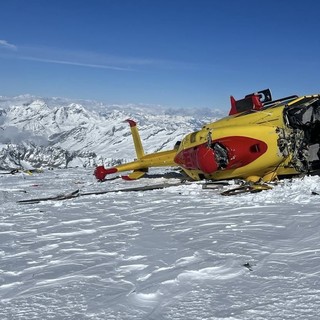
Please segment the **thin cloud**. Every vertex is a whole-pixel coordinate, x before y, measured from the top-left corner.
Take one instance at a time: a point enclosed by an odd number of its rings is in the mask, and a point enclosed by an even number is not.
[[[13,50],[17,50],[17,46],[8,42],[9,41],[4,40],[0,40],[0,47],[4,47],[4,48]]]
[[[139,58],[116,55],[111,55],[106,53],[102,53],[90,51],[76,50],[60,49],[49,47],[22,47],[20,51],[21,59],[52,63],[96,68],[123,71],[135,71],[150,67],[159,67],[170,64],[170,63],[160,60],[145,58]]]
[[[132,57],[117,56],[89,51],[60,49],[43,46],[34,47],[24,46],[19,46],[19,51],[16,46],[4,40],[0,40],[0,48],[4,47],[11,50],[10,58],[54,64],[84,67],[117,71],[142,72],[151,68],[167,70],[195,69],[200,67],[197,64],[180,61],[176,61],[156,59]]]
[[[69,65],[85,67],[103,69],[115,70],[120,71],[134,71],[133,69],[107,65],[97,64],[85,63],[70,61],[63,60],[47,59],[31,57],[19,57],[19,59],[42,62],[49,63],[58,64]]]

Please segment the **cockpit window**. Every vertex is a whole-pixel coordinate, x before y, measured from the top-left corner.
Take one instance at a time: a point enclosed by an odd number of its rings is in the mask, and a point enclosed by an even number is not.
[[[294,129],[311,129],[316,126],[320,125],[320,97],[307,97],[287,106],[284,110],[284,119],[288,126]]]
[[[320,169],[320,96],[313,96],[309,97],[306,97],[285,107],[283,113],[284,121],[288,127],[292,129],[292,133],[290,135],[290,140],[289,144],[293,150],[292,164],[299,172],[306,172],[312,169]]]

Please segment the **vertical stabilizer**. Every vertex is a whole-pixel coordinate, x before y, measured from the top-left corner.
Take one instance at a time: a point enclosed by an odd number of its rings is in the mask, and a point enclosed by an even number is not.
[[[143,157],[145,155],[140,136],[137,126],[136,122],[130,119],[127,119],[126,122],[128,122],[130,126],[131,132],[133,139],[135,149],[137,157],[137,159],[139,159]]]

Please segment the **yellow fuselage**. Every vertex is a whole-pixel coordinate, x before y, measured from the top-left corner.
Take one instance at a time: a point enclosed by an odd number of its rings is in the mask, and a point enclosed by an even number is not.
[[[298,173],[292,168],[287,167],[290,157],[282,155],[278,147],[279,131],[289,130],[284,123],[283,114],[284,105],[254,112],[246,112],[227,117],[212,123],[203,126],[200,131],[189,134],[182,140],[177,153],[187,150],[191,150],[202,144],[208,144],[209,140],[218,141],[229,138],[236,141],[238,137],[244,137],[259,140],[267,145],[267,150],[262,154],[252,161],[244,165],[233,168],[226,168],[210,173],[204,174],[202,170],[183,168],[186,173],[193,179],[198,180],[202,178],[217,180],[235,178],[249,179],[253,177],[262,178],[267,181],[272,180],[279,174],[289,174]],[[250,149],[250,144],[246,145],[242,145],[239,139],[239,144],[234,147],[239,149],[246,148],[240,152],[249,156],[255,151]]]

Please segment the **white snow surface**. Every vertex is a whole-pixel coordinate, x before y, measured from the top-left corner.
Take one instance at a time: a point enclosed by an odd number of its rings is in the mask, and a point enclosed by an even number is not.
[[[120,192],[79,197],[74,199],[42,202],[35,204],[17,204],[18,200],[55,195],[80,188],[81,192],[107,190],[177,181],[156,177],[130,182],[117,179],[101,183],[95,182],[90,169],[61,169],[30,175],[0,175],[0,260],[0,319],[109,319],[199,320],[210,319],[247,320],[271,319],[275,320],[294,319],[317,319],[320,311],[320,215],[319,211],[320,197],[311,193],[320,189],[320,178],[316,176],[283,181],[271,190],[226,197],[220,194],[221,190],[205,190],[199,182],[159,190],[131,192]]]

